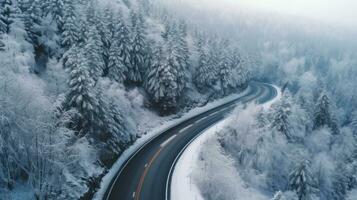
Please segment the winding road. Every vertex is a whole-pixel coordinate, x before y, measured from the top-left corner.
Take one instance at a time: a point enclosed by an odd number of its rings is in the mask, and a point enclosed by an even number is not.
[[[122,169],[118,172],[116,177],[112,181],[110,188],[109,187],[103,200],[170,200],[170,187],[172,172],[177,160],[186,146],[205,130],[209,127],[215,124],[226,117],[227,113],[230,113],[238,103],[246,103],[254,101],[261,104],[266,102],[276,97],[277,93],[276,89],[272,85],[256,82],[252,82],[248,93],[244,96],[225,104],[193,117],[162,133],[159,136],[147,143],[130,158],[126,162]]]

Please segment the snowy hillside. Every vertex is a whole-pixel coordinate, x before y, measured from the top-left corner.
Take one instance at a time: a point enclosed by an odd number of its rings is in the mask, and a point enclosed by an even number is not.
[[[97,188],[102,177],[121,154],[128,147],[139,137],[154,127],[195,107],[203,105],[210,101],[244,89],[250,78],[249,65],[244,63],[244,54],[232,45],[228,48],[225,39],[215,39],[208,33],[198,32],[193,28],[188,28],[184,20],[155,7],[145,0],[134,1],[86,0],[75,1],[67,0],[0,0],[0,172],[0,199],[90,199]],[[224,51],[216,49],[225,46]]]

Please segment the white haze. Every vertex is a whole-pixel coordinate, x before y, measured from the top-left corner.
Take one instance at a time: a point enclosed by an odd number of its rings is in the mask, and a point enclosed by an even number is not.
[[[281,14],[287,14],[293,16],[299,16],[308,19],[319,21],[333,25],[357,28],[357,1],[351,0],[280,0],[208,0],[171,0],[177,2],[190,4],[191,6],[200,7],[204,9],[208,9],[221,10],[225,12],[234,12],[243,7],[244,8],[254,9],[260,11],[266,11]]]

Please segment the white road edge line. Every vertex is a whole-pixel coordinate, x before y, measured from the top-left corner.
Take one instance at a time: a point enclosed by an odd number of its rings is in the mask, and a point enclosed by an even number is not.
[[[136,192],[133,192],[132,197],[134,200],[136,193]]]
[[[177,135],[176,134],[174,135],[169,138],[159,146],[162,148],[165,147],[168,143],[174,139]]]
[[[216,112],[210,114],[209,116],[212,116],[218,113],[220,111],[216,111]]]
[[[173,171],[174,167],[184,151],[185,151],[190,144],[201,135],[207,130],[216,124],[217,123],[214,123],[207,127],[198,134],[188,142],[175,158],[175,159],[170,168],[169,173],[167,177],[165,191],[165,200],[169,200],[169,190],[172,188],[169,188],[169,184]]]
[[[172,174],[175,166],[178,160],[190,144],[207,130],[212,127],[216,124],[219,122],[217,122],[212,124],[211,125],[198,134],[185,145],[185,146],[179,153],[176,157],[170,168],[169,173],[167,177],[166,183],[165,194],[165,200],[170,200],[171,196],[171,192],[168,191],[172,189],[168,187],[172,185],[169,184],[172,177]],[[215,114],[220,111],[217,111],[209,115],[210,116]],[[244,102],[243,100],[242,102]],[[260,89],[261,91],[261,88]]]
[[[134,151],[134,153],[127,158],[127,159],[119,169],[119,172],[114,176],[114,180],[113,183],[116,183],[119,177],[123,171],[124,169],[135,156],[146,146],[151,142],[160,136],[161,134],[158,134],[154,136],[147,141],[142,144],[138,149]],[[108,186],[109,190],[108,192],[105,191],[103,195],[103,199],[104,198],[107,200],[108,200],[110,195],[111,194],[115,184],[113,184]],[[249,86],[247,90],[245,92],[246,94],[244,95],[248,96],[251,91],[251,86]],[[162,134],[164,132],[175,126],[173,125],[172,127],[168,127],[161,131]],[[241,99],[245,97],[243,96],[242,96],[233,101],[237,101],[237,99]],[[195,115],[197,116],[203,113],[202,111],[202,113]],[[177,124],[176,125],[177,127]],[[166,197],[167,199],[167,196]]]
[[[196,121],[195,124],[196,124],[206,119],[207,117],[208,116],[204,117]]]
[[[193,126],[193,124],[191,124],[186,127],[180,130],[179,133],[181,133],[185,131]]]

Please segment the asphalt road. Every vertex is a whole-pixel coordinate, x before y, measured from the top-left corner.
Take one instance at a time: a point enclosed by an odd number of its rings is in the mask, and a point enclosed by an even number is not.
[[[185,121],[182,123],[164,132],[141,148],[134,156],[129,159],[113,181],[110,187],[106,193],[105,200],[166,200],[170,199],[170,194],[171,170],[176,163],[176,159],[189,143],[206,129],[223,119],[228,113],[232,111],[237,104],[245,103],[255,101],[258,103],[264,103],[274,98],[277,94],[276,90],[272,85],[254,82],[250,84],[251,89],[248,94],[224,105],[215,108]]]

